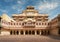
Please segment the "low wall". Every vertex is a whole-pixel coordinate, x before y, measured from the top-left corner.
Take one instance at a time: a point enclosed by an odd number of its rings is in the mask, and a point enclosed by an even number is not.
[[[1,34],[0,35],[10,35],[10,32],[8,31],[1,31]]]

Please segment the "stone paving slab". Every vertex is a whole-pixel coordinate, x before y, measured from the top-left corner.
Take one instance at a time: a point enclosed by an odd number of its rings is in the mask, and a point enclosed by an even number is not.
[[[46,36],[34,35],[14,35],[10,36],[0,36],[0,42],[60,42],[60,37],[54,36]]]

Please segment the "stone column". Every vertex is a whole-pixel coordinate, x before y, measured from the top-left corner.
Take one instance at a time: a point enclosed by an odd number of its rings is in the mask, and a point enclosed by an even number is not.
[[[21,35],[20,32],[19,30],[19,35]]]
[[[24,33],[25,36],[25,29],[23,33]]]
[[[36,30],[35,31],[35,35],[37,35]]]
[[[41,34],[41,29],[40,31],[40,36]]]

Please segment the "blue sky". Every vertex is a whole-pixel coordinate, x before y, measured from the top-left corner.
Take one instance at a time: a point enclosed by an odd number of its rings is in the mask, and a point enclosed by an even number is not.
[[[9,14],[7,15],[12,16],[12,14],[17,14],[22,13],[22,11],[26,9],[27,6],[34,6],[37,11],[38,9],[39,13],[47,13],[48,14],[50,19],[51,19],[58,15],[59,13],[60,15],[60,0],[0,0],[0,15],[2,15],[4,13]]]

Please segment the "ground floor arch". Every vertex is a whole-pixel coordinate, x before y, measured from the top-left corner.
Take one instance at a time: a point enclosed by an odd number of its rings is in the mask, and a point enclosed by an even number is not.
[[[19,35],[19,31],[11,30],[10,33],[10,35]]]

